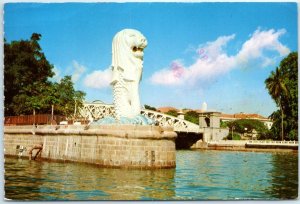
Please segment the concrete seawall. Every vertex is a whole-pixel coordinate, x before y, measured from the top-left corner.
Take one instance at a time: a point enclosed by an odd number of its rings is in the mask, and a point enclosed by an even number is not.
[[[221,150],[239,150],[243,151],[252,150],[260,150],[258,149],[267,150],[298,150],[298,142],[294,141],[279,141],[249,140],[220,140],[218,141],[213,141],[205,142],[199,141],[192,146],[193,149],[200,149]]]
[[[95,164],[106,167],[139,168],[174,168],[176,165],[176,160],[175,139],[177,135],[172,128],[164,128],[156,126],[122,125],[93,125],[87,128],[84,126],[40,126],[36,127],[30,126],[8,126],[4,127],[4,151],[5,155],[23,156],[28,157],[28,150],[35,145],[42,143],[43,147],[39,159],[49,159],[53,160],[83,162]]]

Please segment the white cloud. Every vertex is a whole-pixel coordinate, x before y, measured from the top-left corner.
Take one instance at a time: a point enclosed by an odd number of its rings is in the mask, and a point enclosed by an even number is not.
[[[210,59],[214,59],[218,58],[219,55],[223,53],[223,49],[227,44],[229,41],[234,39],[235,38],[235,34],[233,34],[229,36],[222,36],[218,38],[215,41],[211,42],[207,42],[202,49],[202,47],[199,47],[197,51],[197,52],[199,55],[199,57],[207,55]]]
[[[175,85],[179,85],[183,82],[182,77],[184,77],[186,70],[180,60],[174,60],[171,64],[169,69],[167,68],[165,68],[161,70],[158,72],[154,73],[151,79],[153,83],[161,84],[166,85],[171,85],[169,84]]]
[[[240,51],[236,56],[237,60],[245,62],[247,62],[250,60],[257,58],[264,57],[263,51],[267,50],[276,51],[282,56],[287,55],[290,51],[287,47],[281,44],[278,39],[282,35],[286,32],[284,29],[280,29],[276,33],[274,29],[271,29],[267,31],[260,31],[259,29],[254,32],[254,33],[249,40],[246,41],[243,45]]]
[[[72,63],[72,65],[74,69],[73,73],[72,74],[72,80],[73,82],[77,82],[83,73],[85,72],[86,68],[86,67],[80,64],[76,61],[74,60]]]
[[[112,76],[111,68],[110,70],[108,67],[108,69],[101,71],[103,70],[99,70],[92,72],[93,73],[87,75],[84,80],[84,84],[86,87],[95,88],[99,89],[108,87],[110,83]]]
[[[60,82],[60,81],[63,77],[63,76],[67,75],[71,75],[72,80],[74,83],[77,82],[86,70],[86,68],[85,66],[80,64],[75,60],[73,60],[72,63],[72,65],[67,67],[66,69],[62,70],[56,66],[55,65],[53,69],[54,75],[52,78],[52,80],[56,82]]]
[[[268,66],[274,64],[274,59],[267,57],[264,51],[273,51],[277,53],[281,56],[287,55],[291,50],[279,42],[279,37],[287,32],[283,29],[276,31],[272,29],[265,31],[257,29],[250,37],[247,41],[243,43],[242,47],[236,55],[230,56],[223,50],[229,42],[235,38],[235,34],[227,36],[222,36],[211,42],[207,42],[196,50],[197,57],[194,63],[189,66],[184,66],[179,60],[174,60],[171,64],[169,68],[164,68],[156,72],[150,77],[150,81],[154,84],[179,86],[188,84],[192,85],[199,81],[206,81],[226,73],[236,68],[246,67],[250,62],[259,61],[261,67]]]
[[[54,65],[53,70],[52,70],[54,73],[54,75],[51,79],[56,82],[59,82],[62,78],[61,76],[61,72],[59,68]]]

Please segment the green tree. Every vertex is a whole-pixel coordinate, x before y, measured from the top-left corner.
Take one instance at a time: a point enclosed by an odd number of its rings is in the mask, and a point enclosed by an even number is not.
[[[238,119],[240,120],[236,120],[228,122],[227,124],[230,130],[234,129],[234,133],[235,132],[240,134],[251,133],[255,130],[257,131],[258,135],[258,139],[267,139],[269,136],[269,131],[265,125],[264,124],[264,123],[258,120],[250,119]]]
[[[46,109],[48,104],[45,100],[48,95],[47,94],[47,90],[50,85],[50,83],[34,81],[33,80],[32,84],[26,86],[21,89],[18,94],[13,97],[13,101],[10,107],[11,107],[15,114],[17,115],[26,114],[31,114],[33,110],[34,111],[42,112]]]
[[[144,105],[145,109],[150,110],[157,111],[157,109],[156,108],[149,105],[145,105],[147,104]]]
[[[284,114],[282,101],[282,97],[285,97],[283,96],[288,94],[288,92],[284,81],[284,77],[283,75],[280,71],[278,67],[277,67],[275,71],[276,72],[272,71],[270,76],[265,81],[267,87],[269,91],[269,93],[276,102],[276,103],[279,107],[281,112],[281,138],[283,141],[284,137],[284,128],[283,124],[284,118]]]
[[[47,60],[38,42],[41,38],[41,34],[33,33],[30,40],[12,41],[10,44],[5,41],[4,50],[4,77],[5,113],[6,116],[11,115],[32,114],[33,112],[42,113],[51,113],[54,106],[54,114],[69,116],[73,115],[75,109],[81,107],[84,99],[85,93],[81,91],[76,91],[70,76],[65,76],[59,83],[48,81],[54,74],[52,70],[53,66]]]
[[[228,122],[227,121],[225,122],[221,120],[220,123],[220,127],[223,128],[227,128],[228,126]]]
[[[66,116],[71,116],[75,117],[75,109],[76,109],[80,108],[83,104],[85,93],[81,91],[75,91],[73,81],[72,83],[71,76],[65,76],[60,82],[55,84],[55,90],[57,90],[57,94],[58,102],[56,106],[56,112]]]
[[[166,114],[176,117],[178,116],[178,112],[175,110],[168,110],[170,111],[166,112]]]
[[[28,104],[32,100],[32,106],[40,106],[38,102],[33,98],[29,100],[22,101],[28,92],[28,89],[31,89],[32,95],[40,91],[40,86],[32,86],[33,82],[37,85],[45,84],[50,76],[51,78],[54,74],[52,70],[53,66],[47,60],[38,42],[41,38],[41,34],[33,33],[30,40],[13,41],[10,43],[5,42],[4,47],[4,84],[5,106],[5,115],[13,115],[17,114],[21,112],[23,113],[28,111],[21,111],[15,112],[13,107],[22,106],[18,108],[21,109],[24,104]]]
[[[199,124],[199,114],[195,111],[189,111],[185,113],[185,120],[192,122],[192,123]]]
[[[280,62],[280,66],[276,68],[276,70],[271,72],[270,76],[265,80],[266,88],[268,89],[269,93],[279,108],[280,114],[274,113],[269,117],[273,119],[274,123],[271,129],[275,139],[278,137],[274,134],[278,134],[278,129],[280,129],[281,140],[285,139],[292,140],[298,140],[298,56],[297,52],[292,52],[285,58]],[[278,120],[280,120],[280,126],[278,121]]]
[[[281,140],[281,111],[279,110],[275,111],[268,117],[273,121],[273,124],[271,130],[272,135],[272,139],[277,140]]]

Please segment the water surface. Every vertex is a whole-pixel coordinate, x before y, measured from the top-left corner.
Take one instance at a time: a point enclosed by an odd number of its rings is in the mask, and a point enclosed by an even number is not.
[[[25,159],[5,158],[5,197],[14,200],[208,200],[257,199],[262,200],[291,199],[298,198],[298,153],[245,152],[231,151],[177,151],[177,169],[151,170],[143,170],[121,169],[102,168],[92,165],[77,163],[66,163],[31,161]]]

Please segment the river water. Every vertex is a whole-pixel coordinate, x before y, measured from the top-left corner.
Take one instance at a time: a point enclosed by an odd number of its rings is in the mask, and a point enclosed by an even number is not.
[[[5,197],[14,200],[210,200],[257,199],[262,200],[293,199],[298,197],[298,153],[288,152],[283,153],[265,152],[213,151],[215,150],[195,151],[182,150],[177,152],[177,169],[151,170],[142,170],[122,169],[100,168],[94,165],[75,163],[64,163],[40,161],[31,161],[9,157],[5,158]]]

